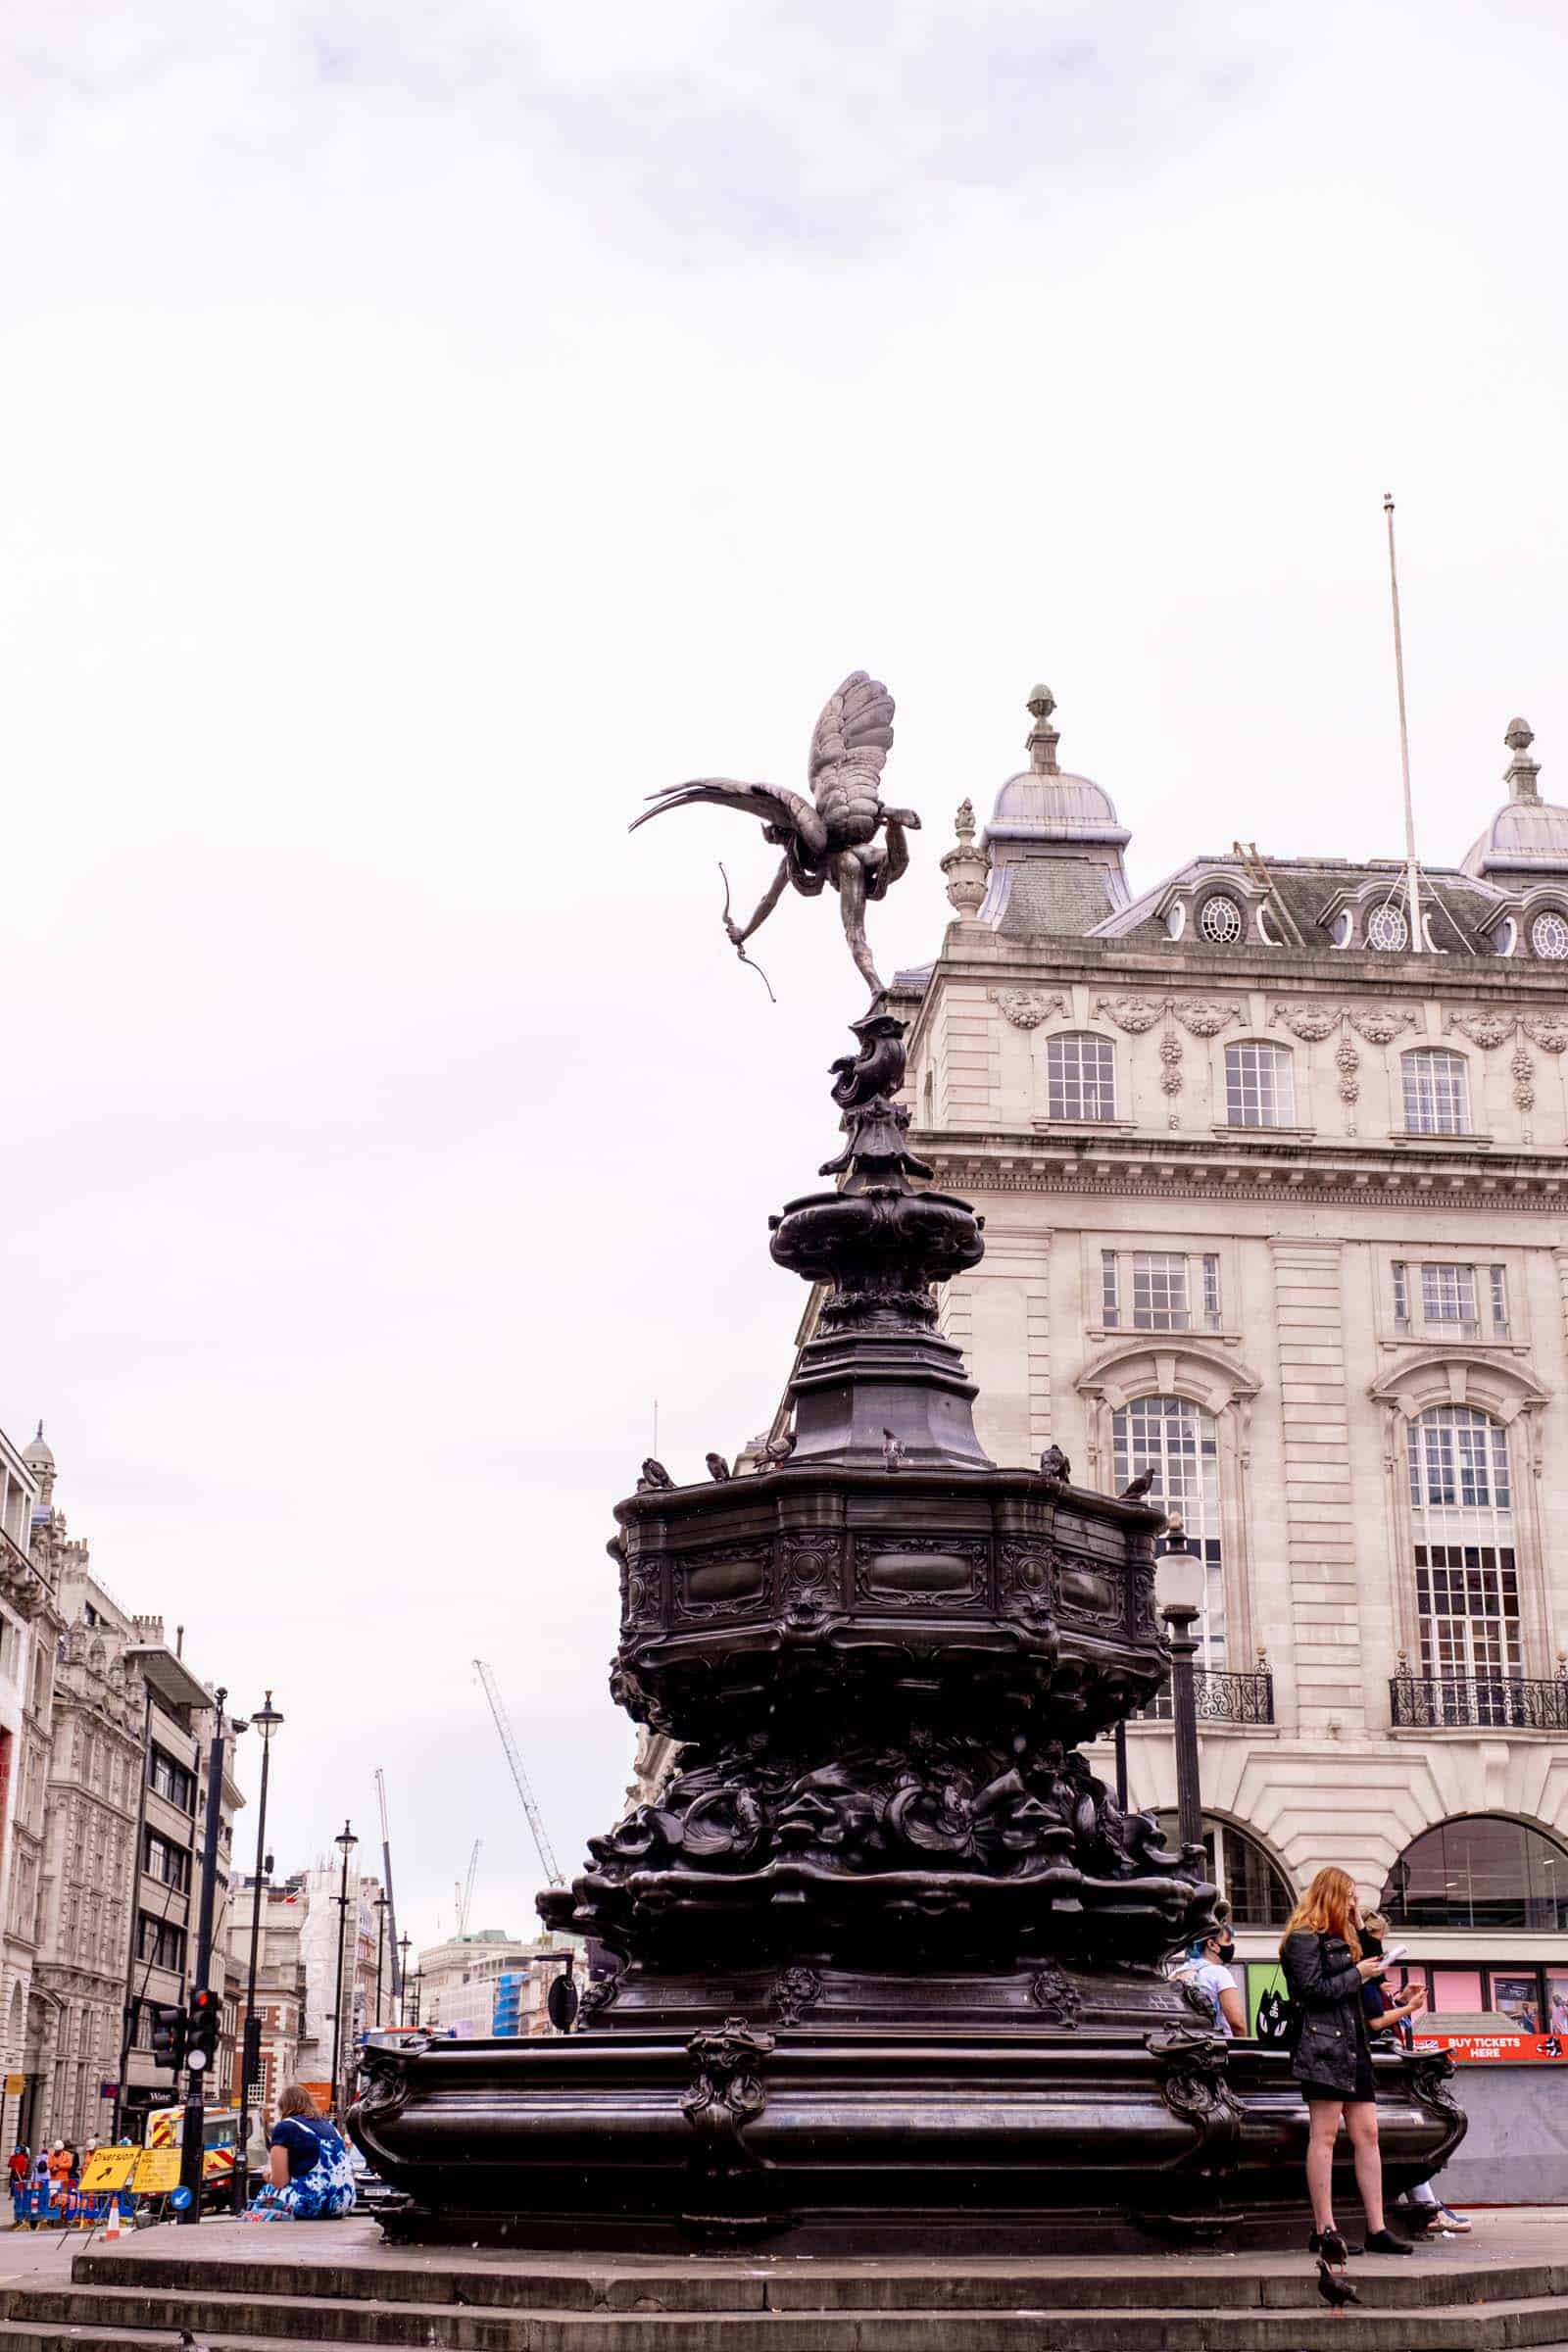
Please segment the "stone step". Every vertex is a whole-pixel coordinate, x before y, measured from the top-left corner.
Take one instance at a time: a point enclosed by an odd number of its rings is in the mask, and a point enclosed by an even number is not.
[[[323,2305],[351,2302],[509,2312],[830,2312],[920,2310],[1026,2311],[1056,2303],[1080,2311],[1151,2308],[1210,2311],[1292,2306],[1313,2300],[1314,2266],[1306,2254],[1167,2261],[1135,2268],[1104,2260],[1063,2260],[1026,2266],[1000,2260],[924,2268],[912,2263],[842,2264],[831,2260],[663,2265],[559,2264],[548,2269],[456,2264],[449,2253],[426,2265],[388,2259],[379,2250],[373,2266],[288,2258],[97,2252],[76,2257],[72,2276],[76,2284],[130,2293],[176,2289],[197,2299],[281,2297]],[[1350,2274],[1366,2306],[1406,2308],[1568,2296],[1568,2254],[1559,2262],[1488,2259],[1450,2243],[1421,2248],[1411,2260],[1357,2259]]]
[[[341,2340],[421,2342],[427,2352],[463,2352],[484,2342],[511,2352],[1512,2352],[1512,2348],[1562,2346],[1568,2311],[1558,2296],[1501,2300],[1468,2308],[1370,2308],[1332,2313],[1319,2303],[1243,2310],[1046,2308],[967,2314],[936,2309],[871,2312],[468,2312],[426,2305],[419,2312],[423,2335],[358,2338],[321,2333],[322,2306],[306,2298],[214,2299],[216,2315],[184,2293],[131,2298],[81,2289],[12,2290],[10,2315],[0,2321],[0,2352],[170,2352],[181,2327],[190,2328],[203,2352],[275,2352],[279,2345]],[[485,2337],[468,2332],[474,2325],[505,2331]],[[333,2317],[357,2308],[345,2297]]]

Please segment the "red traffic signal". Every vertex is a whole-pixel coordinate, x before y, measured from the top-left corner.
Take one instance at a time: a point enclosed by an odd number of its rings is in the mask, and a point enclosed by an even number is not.
[[[199,2072],[211,2067],[216,2058],[220,2026],[221,2008],[220,1996],[211,1989],[200,1989],[190,1995],[187,2063],[191,2071]]]

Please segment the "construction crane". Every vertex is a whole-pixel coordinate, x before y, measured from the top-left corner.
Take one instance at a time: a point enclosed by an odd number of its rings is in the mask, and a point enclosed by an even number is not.
[[[476,1870],[482,1839],[476,1838],[473,1843],[466,1884],[455,1882],[457,1930],[460,1936],[466,1934],[470,1914]]]
[[[378,1799],[382,1846],[383,1886],[386,1904],[385,1920],[390,1950],[391,1989],[394,2002],[400,1998],[403,1988],[397,1934],[397,1921],[393,1891],[385,1778],[382,1768],[376,1768],[374,1776]]]
[[[490,1667],[484,1661],[475,1659],[473,1663],[488,1701],[511,1772],[522,1804],[541,1866],[551,1886],[564,1886],[564,1881],[532,1791]]]

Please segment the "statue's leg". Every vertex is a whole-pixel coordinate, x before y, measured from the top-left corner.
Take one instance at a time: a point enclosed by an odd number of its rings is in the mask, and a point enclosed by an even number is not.
[[[844,926],[853,958],[867,983],[873,999],[882,993],[882,985],[871,956],[864,929],[865,882],[863,867],[853,850],[840,853],[835,862],[835,881],[839,894]]]
[[[909,852],[902,812],[887,811],[884,828],[886,855],[882,882],[883,890],[896,881],[908,869]]]
[[[726,929],[731,942],[738,948],[760,927],[776,905],[789,879],[789,861],[787,858],[782,860],[775,876],[744,929],[740,929],[726,916]]]

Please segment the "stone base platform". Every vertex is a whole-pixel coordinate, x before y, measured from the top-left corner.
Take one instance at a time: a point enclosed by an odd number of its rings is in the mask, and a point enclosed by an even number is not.
[[[483,2247],[458,2253],[390,2247],[372,2221],[257,2228],[222,2222],[146,2231],[127,2249],[77,2253],[70,2277],[0,2287],[0,2352],[171,2352],[183,2328],[205,2352],[263,2352],[282,2344],[417,2346],[425,2352],[1502,2352],[1505,2347],[1568,2348],[1568,2213],[1478,2213],[1472,2237],[1422,2243],[1410,2259],[1364,2257],[1350,2265],[1362,2307],[1336,2314],[1319,2302],[1309,2257],[1184,2255],[1046,2260],[863,2261],[757,2256],[679,2258],[527,2256]]]

